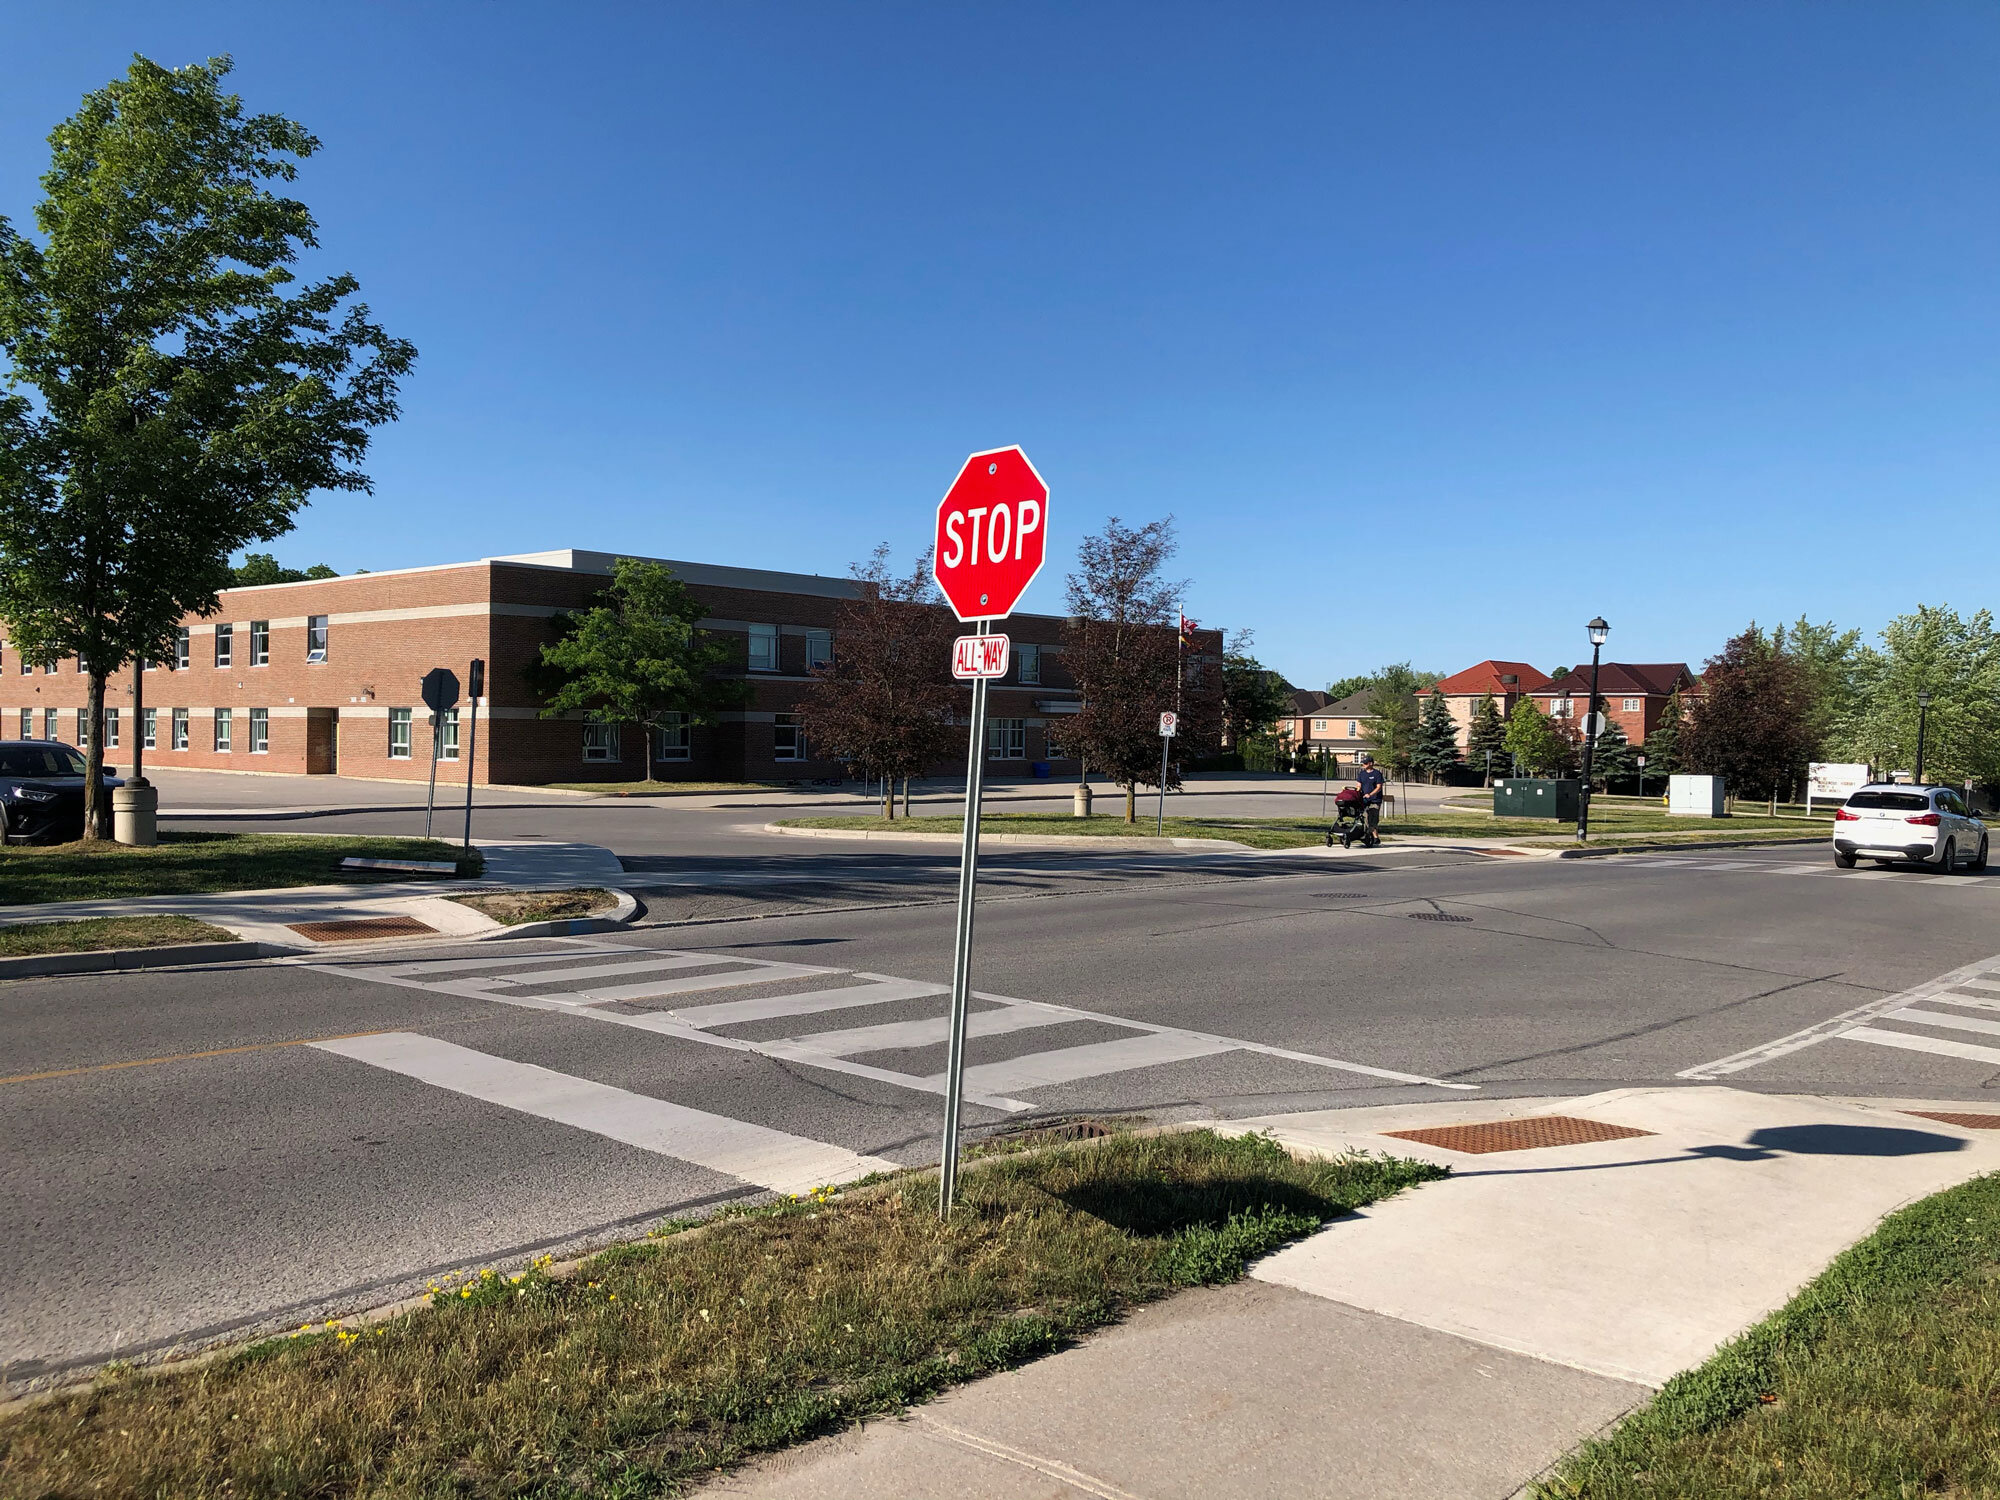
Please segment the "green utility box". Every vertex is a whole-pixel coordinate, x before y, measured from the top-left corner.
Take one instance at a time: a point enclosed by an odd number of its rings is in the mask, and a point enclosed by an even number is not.
[[[1495,785],[1493,810],[1496,817],[1542,818],[1573,823],[1578,818],[1581,781],[1519,778],[1499,780]]]

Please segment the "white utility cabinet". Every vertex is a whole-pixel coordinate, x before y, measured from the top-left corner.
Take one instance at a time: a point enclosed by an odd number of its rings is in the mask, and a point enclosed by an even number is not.
[[[1683,775],[1677,774],[1669,777],[1669,793],[1668,812],[1673,815],[1719,818],[1725,816],[1725,778],[1717,776]]]

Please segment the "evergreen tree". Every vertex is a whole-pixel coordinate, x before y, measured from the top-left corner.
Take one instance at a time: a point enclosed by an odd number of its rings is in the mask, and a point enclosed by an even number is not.
[[[1611,781],[1629,779],[1636,774],[1636,751],[1631,745],[1622,727],[1607,716],[1605,727],[1598,736],[1593,751],[1593,783],[1608,789]]]
[[[1484,694],[1474,708],[1467,739],[1466,762],[1485,776],[1487,785],[1491,785],[1491,772],[1496,767],[1504,771],[1507,765],[1507,728],[1492,694]]]
[[[1682,748],[1685,713],[1680,693],[1677,689],[1670,695],[1653,730],[1646,738],[1643,748],[1647,758],[1646,769],[1649,775],[1664,779],[1685,769]]]
[[[1416,740],[1411,759],[1412,766],[1434,784],[1459,763],[1456,723],[1444,696],[1434,692],[1423,695]]]

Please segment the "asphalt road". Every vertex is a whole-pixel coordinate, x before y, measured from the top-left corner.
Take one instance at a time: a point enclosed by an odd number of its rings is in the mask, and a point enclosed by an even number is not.
[[[615,936],[0,984],[0,1365],[10,1380],[392,1300],[451,1266],[510,1263],[742,1197],[932,1158],[939,1123],[952,851],[730,833],[734,812],[621,822],[652,925]],[[1835,871],[1818,848],[1557,862],[1429,853],[1231,856],[1013,851],[995,851],[980,913],[969,1120],[975,1133],[1080,1110],[1185,1118],[1352,1104],[1554,1093],[1661,1082],[1818,1026],[2000,951],[2000,876]],[[1725,1075],[1743,1087],[1979,1100],[2000,1085],[1999,975],[1991,1005],[1964,991],[1950,1024],[1886,1015],[1850,1020]],[[511,813],[573,838],[601,806]]]

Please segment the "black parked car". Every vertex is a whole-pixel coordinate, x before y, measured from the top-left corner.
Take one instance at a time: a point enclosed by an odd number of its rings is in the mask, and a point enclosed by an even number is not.
[[[7,842],[61,842],[79,839],[83,835],[85,758],[79,750],[57,741],[0,741],[0,838]],[[108,788],[123,785],[105,767],[105,784]]]

